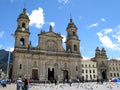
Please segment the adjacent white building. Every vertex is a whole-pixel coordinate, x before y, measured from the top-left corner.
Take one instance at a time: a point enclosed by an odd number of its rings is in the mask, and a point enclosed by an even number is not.
[[[82,60],[82,63],[81,61],[82,69],[81,67],[82,71],[82,76],[84,79],[85,80],[96,80],[97,78],[97,69],[96,62],[89,60]]]
[[[115,59],[110,59],[112,60],[109,60],[108,64],[109,74],[109,78],[112,79],[114,77],[120,77],[120,61]]]

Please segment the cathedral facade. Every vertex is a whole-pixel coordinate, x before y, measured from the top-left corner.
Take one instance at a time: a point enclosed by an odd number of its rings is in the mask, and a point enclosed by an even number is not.
[[[29,27],[29,23],[30,21],[28,16],[26,13],[26,9],[24,8],[22,12],[17,19],[17,28],[15,32],[15,44],[13,54],[13,62],[12,79],[16,79],[20,76],[23,78],[29,78],[35,80],[45,81],[53,79],[63,80],[71,78],[76,79],[74,78],[81,77],[85,79],[89,78],[90,79],[94,79],[96,80],[98,78],[108,79],[112,77],[110,73],[110,68],[108,64],[109,64],[107,57],[106,52],[103,47],[103,49],[101,50],[97,47],[95,51],[95,57],[91,58],[88,62],[83,62],[83,59],[80,50],[80,42],[79,38],[77,34],[77,30],[78,30],[71,17],[70,20],[68,23],[66,30],[67,35],[65,45],[66,43],[66,50],[64,49],[62,45],[62,41],[63,37],[59,34],[54,32],[52,26],[50,25],[48,32],[42,31],[38,34],[38,44],[35,48],[31,45],[31,41],[29,40],[30,34]],[[118,65],[117,73],[113,75],[119,75],[120,67],[120,65]]]
[[[38,34],[38,43],[37,47],[32,47],[31,43],[29,40],[30,33],[29,30],[29,18],[26,13],[26,9],[24,8],[22,13],[19,16],[17,20],[18,24],[17,28],[15,32],[15,48],[13,52],[13,71],[12,78],[16,79],[17,78],[20,76],[30,78],[34,80],[48,80],[57,78],[57,79],[61,80],[65,79],[78,77],[81,73],[80,68],[81,65],[80,64],[82,57],[80,51],[80,41],[77,34],[77,28],[71,18],[66,29],[67,33],[66,48],[66,50],[64,49],[62,45],[62,41],[63,37],[60,34],[53,32],[52,26],[50,24],[49,30],[48,32],[42,31]]]

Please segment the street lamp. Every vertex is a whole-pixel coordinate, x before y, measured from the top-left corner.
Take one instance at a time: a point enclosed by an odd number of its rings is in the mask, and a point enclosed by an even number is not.
[[[9,77],[9,70],[10,58],[10,49],[9,51],[8,58],[7,69],[7,80]]]
[[[10,51],[10,47],[9,50],[8,56],[7,69],[7,80],[9,77],[9,71],[10,67],[9,69],[10,61],[10,56],[11,52]],[[13,35],[12,33],[11,36],[15,37],[14,33]]]

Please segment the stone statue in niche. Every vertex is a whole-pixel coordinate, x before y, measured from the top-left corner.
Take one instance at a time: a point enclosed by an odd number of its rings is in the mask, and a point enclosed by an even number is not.
[[[32,66],[37,67],[37,63],[38,62],[34,61],[34,65]]]

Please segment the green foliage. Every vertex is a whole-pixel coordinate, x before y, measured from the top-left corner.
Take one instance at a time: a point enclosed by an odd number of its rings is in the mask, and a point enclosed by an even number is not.
[[[0,63],[0,69],[2,69],[2,71],[6,72],[7,68],[7,63],[1,62]]]
[[[5,51],[3,48],[1,51],[0,49],[0,69],[2,69],[5,73],[7,69],[8,59],[9,51]],[[12,56],[11,54],[10,60],[12,60]]]
[[[0,62],[7,62],[8,60],[8,56],[9,52],[2,49],[1,51],[0,49]]]

